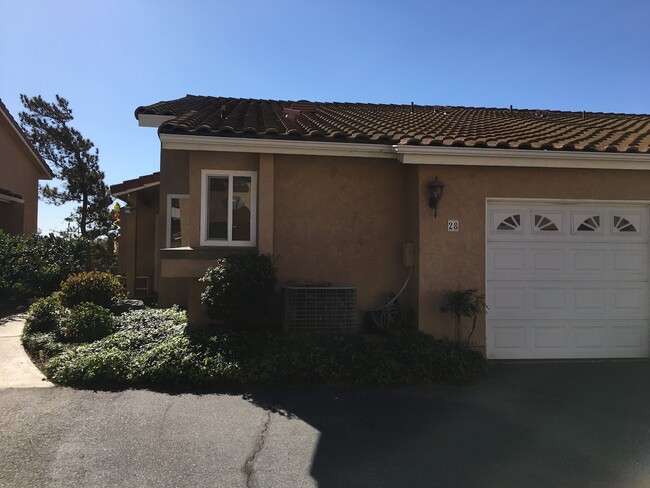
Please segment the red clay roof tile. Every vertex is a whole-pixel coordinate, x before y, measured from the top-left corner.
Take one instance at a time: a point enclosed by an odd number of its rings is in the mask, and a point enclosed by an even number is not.
[[[160,125],[160,133],[233,137],[252,137],[274,139],[302,139],[306,141],[328,141],[358,143],[423,145],[428,146],[479,147],[514,149],[650,153],[650,115],[617,114],[540,110],[348,103],[328,102],[256,100],[188,95],[177,100],[163,101],[136,109],[136,117],[142,114],[176,116]]]
[[[113,196],[119,195],[129,191],[138,190],[148,186],[152,186],[160,181],[160,172],[155,172],[155,173],[124,181],[124,182],[110,186],[110,191]]]

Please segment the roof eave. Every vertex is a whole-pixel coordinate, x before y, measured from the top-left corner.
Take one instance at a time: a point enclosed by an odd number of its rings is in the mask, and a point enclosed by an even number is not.
[[[162,149],[281,154],[289,154],[397,159],[405,164],[486,166],[541,167],[604,169],[650,170],[650,153],[630,153],[538,150],[449,147],[375,144],[292,140],[277,140],[159,133]]]
[[[137,114],[138,124],[141,127],[151,127],[158,128],[164,123],[168,121],[176,118],[176,116],[172,115],[141,114]]]
[[[405,164],[420,164],[429,165],[433,164],[454,165],[536,167],[602,169],[650,170],[650,153],[599,152],[548,150],[445,147],[398,146],[393,146],[400,160]]]

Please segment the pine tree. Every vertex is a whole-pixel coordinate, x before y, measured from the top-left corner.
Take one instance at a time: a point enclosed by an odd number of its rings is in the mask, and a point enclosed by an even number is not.
[[[40,96],[28,97],[22,93],[20,97],[25,110],[19,113],[22,128],[38,151],[52,167],[56,178],[62,182],[59,187],[46,185],[41,187],[41,194],[45,200],[56,205],[61,205],[68,202],[77,202],[81,205],[65,220],[74,225],[81,236],[92,239],[107,235],[111,224],[109,206],[113,200],[104,181],[104,174],[99,167],[99,151],[90,140],[84,138],[80,132],[69,125],[74,118],[68,100],[56,94],[56,103],[48,103]]]

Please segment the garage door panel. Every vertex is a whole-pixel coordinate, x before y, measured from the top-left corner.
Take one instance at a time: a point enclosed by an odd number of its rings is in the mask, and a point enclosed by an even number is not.
[[[498,351],[509,350],[513,351],[513,355],[517,351],[524,351],[527,349],[526,344],[527,331],[525,326],[509,325],[505,325],[500,325],[493,328],[492,333],[489,339],[494,345],[494,349]]]
[[[534,248],[529,251],[531,258],[531,267],[533,273],[541,273],[556,272],[563,273],[566,269],[566,253],[564,249],[554,249]]]
[[[601,274],[606,272],[607,253],[605,249],[589,249],[575,248],[570,251],[572,257],[573,271],[579,273]]]
[[[537,350],[544,349],[562,350],[566,347],[567,341],[567,327],[559,326],[555,324],[551,326],[534,327],[530,328],[532,332],[531,336],[533,343],[533,348]]]
[[[648,329],[646,320],[613,321],[599,320],[580,322],[559,320],[550,322],[537,320],[523,322],[510,320],[495,321],[489,332],[487,339],[489,358],[519,359],[582,358],[646,357],[648,353]]]
[[[580,243],[576,244],[547,243],[545,247],[530,243],[521,243],[519,248],[513,247],[511,243],[494,242],[490,244],[487,255],[487,271],[490,281],[509,280],[551,280],[558,279],[636,281],[648,281],[648,269],[646,245],[633,244],[623,246],[619,245],[613,248],[611,243],[589,244]]]
[[[617,324],[619,325],[612,327],[612,333],[614,348],[617,350],[628,350],[633,351],[645,348],[647,356],[648,330],[647,326]]]
[[[504,281],[490,283],[486,299],[489,319],[521,319],[525,318],[538,319],[597,319],[601,318],[644,319],[648,317],[648,283],[620,282],[622,283],[570,281],[536,282]]]
[[[574,337],[575,347],[579,349],[585,349],[602,350],[605,345],[610,341],[606,340],[609,333],[608,328],[589,325],[587,326],[576,327],[574,331]]]
[[[495,272],[509,275],[513,273],[516,275],[526,272],[526,253],[525,249],[514,249],[506,247],[502,249],[498,248],[492,250],[490,257],[490,268]]]
[[[491,315],[510,317],[524,316],[526,305],[526,290],[516,285],[510,286],[504,284],[493,288],[490,292],[487,298],[487,305]]]
[[[631,273],[641,279],[646,279],[647,273],[647,266],[646,249],[642,248],[628,249],[617,249],[610,252],[611,260],[611,271],[614,273]]]
[[[526,311],[535,315],[535,316],[554,315],[560,314],[560,316],[564,314],[567,308],[566,297],[568,290],[563,286],[544,286],[540,287],[534,286],[527,290],[529,295],[532,299],[530,309]]]
[[[576,285],[573,289],[573,303],[576,310],[580,315],[589,314],[595,314],[599,316],[602,316],[606,308],[606,304],[607,290],[605,286],[588,286]]]

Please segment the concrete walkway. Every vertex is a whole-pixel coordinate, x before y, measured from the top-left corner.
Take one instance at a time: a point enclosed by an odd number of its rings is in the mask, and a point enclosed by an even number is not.
[[[32,362],[24,350],[20,342],[20,338],[25,322],[26,314],[19,314],[0,319],[0,389],[7,388],[17,388],[50,387],[55,386],[46,380],[44,376]]]

